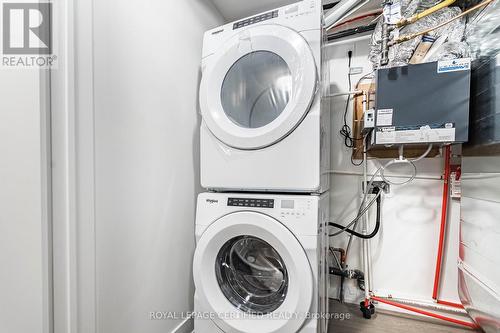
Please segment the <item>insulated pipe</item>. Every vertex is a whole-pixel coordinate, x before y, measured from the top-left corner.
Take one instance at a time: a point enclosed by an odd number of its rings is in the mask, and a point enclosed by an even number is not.
[[[376,296],[372,296],[371,299],[376,301],[400,308],[427,316],[446,321],[471,328],[477,328],[477,325],[473,323],[460,320],[444,316],[431,312],[423,310],[406,305],[398,303],[382,298]]]
[[[429,311],[444,311],[453,312],[462,315],[467,314],[464,308],[455,307],[443,304],[435,303],[428,303],[416,300],[404,299],[385,296],[377,296],[385,299],[389,299],[400,304],[403,304],[411,306],[415,306],[419,308],[429,309]]]
[[[434,284],[433,292],[432,297],[434,300],[438,300],[438,296],[441,274],[442,259],[443,255],[446,228],[447,217],[449,190],[449,181],[451,169],[450,162],[451,156],[451,149],[448,144],[445,149],[445,156],[444,179],[443,186],[442,203],[441,220],[439,238],[438,246],[438,250],[435,273]]]
[[[382,66],[386,66],[389,62],[389,48],[390,30],[389,25],[386,20],[386,18],[383,13],[382,15],[382,19],[383,21],[381,33],[381,54],[380,65]],[[392,4],[391,0],[384,0],[383,3],[384,11]]]
[[[341,19],[352,9],[356,6],[362,2],[362,0],[342,0],[331,9],[325,13],[324,18],[324,25],[327,30],[334,26]]]
[[[436,300],[437,304],[441,304],[442,305],[456,308],[460,309],[464,309],[463,305],[461,304],[445,301],[440,300]]]
[[[409,18],[402,18],[397,24],[398,28],[406,25],[411,24],[441,9],[449,6],[455,2],[457,0],[445,0],[434,6],[425,10],[422,12],[416,14]]]
[[[415,33],[407,35],[401,36],[392,41],[387,45],[391,46],[403,42],[410,40],[419,36],[424,35],[430,32],[440,28],[450,23],[455,20],[467,15],[471,12],[476,10],[482,7],[486,6],[496,0],[486,0],[470,8],[458,15],[438,25],[428,29]]]

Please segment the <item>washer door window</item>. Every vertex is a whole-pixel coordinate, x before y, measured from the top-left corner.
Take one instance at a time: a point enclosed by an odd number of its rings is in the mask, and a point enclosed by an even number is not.
[[[207,60],[208,64],[204,70],[200,88],[200,105],[203,118],[210,131],[221,141],[229,146],[240,149],[257,149],[272,145],[285,137],[298,126],[307,113],[315,95],[317,83],[317,71],[313,55],[306,40],[294,30],[278,25],[259,25],[242,30],[230,39]]]
[[[197,244],[193,262],[193,272],[197,298],[201,311],[215,314],[211,319],[224,332],[290,333],[298,331],[304,323],[311,308],[313,297],[313,274],[307,255],[296,237],[280,222],[266,215],[255,212],[242,211],[226,215],[214,222],[204,231]]]
[[[250,236],[239,236],[228,241],[220,250],[215,263],[215,271],[220,288],[225,297],[236,307],[245,312],[256,314],[267,314],[277,309],[285,301],[288,285],[288,275],[284,261],[276,250],[270,245],[261,239]]]

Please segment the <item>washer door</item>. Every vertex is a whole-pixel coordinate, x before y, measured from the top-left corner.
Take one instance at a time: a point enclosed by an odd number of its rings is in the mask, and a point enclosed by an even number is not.
[[[259,149],[273,144],[285,137],[298,125],[307,113],[313,100],[317,84],[317,73],[313,54],[306,40],[294,30],[278,25],[261,25],[245,29],[228,40],[221,49],[216,52],[204,71],[200,88],[200,106],[203,118],[211,132],[221,141],[229,146],[240,149]]]
[[[206,311],[212,312],[214,322],[225,332],[254,333],[289,333],[298,331],[306,319],[312,303],[313,295],[313,275],[306,254],[298,241],[290,231],[278,221],[264,214],[244,211],[230,214],[221,218],[208,227],[198,242],[194,257],[193,270],[194,280],[198,295]]]

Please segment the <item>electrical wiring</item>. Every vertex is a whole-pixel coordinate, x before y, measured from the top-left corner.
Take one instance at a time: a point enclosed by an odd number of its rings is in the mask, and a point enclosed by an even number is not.
[[[359,220],[377,200],[381,195],[381,191],[377,193],[376,197],[371,200],[366,207],[363,208],[354,219],[350,223],[345,226],[342,226],[342,229],[337,232],[333,233],[328,236],[332,237],[336,236],[344,232]]]
[[[376,178],[379,173],[381,174],[381,177],[386,183],[394,185],[403,185],[410,182],[415,179],[416,175],[416,166],[413,164],[425,158],[429,154],[432,149],[433,145],[431,143],[427,149],[422,155],[417,158],[408,161],[415,167],[415,174],[409,179],[403,182],[398,183],[387,179],[384,173],[386,168],[395,160],[390,161],[384,165],[378,168],[371,177],[366,187],[367,189],[371,188],[375,178]],[[365,214],[361,212],[367,197],[367,192],[366,190],[357,215],[362,215]],[[352,242],[352,233],[349,238],[348,243],[346,249],[346,256],[347,258]],[[399,152],[401,160],[403,158],[403,152],[404,146],[402,145]],[[353,230],[355,230],[359,219],[354,223]]]
[[[352,136],[352,131],[351,127],[347,123],[347,114],[348,112],[350,99],[347,97],[343,118],[343,125],[340,132],[344,139],[344,145],[348,148],[355,148],[355,141],[365,140],[366,136],[364,136],[357,138]],[[372,75],[373,71],[369,73],[362,76],[357,82],[355,86],[357,88],[362,81],[363,80],[371,75]],[[364,161],[364,159],[357,163],[354,160],[352,154],[350,158],[351,163],[355,166],[360,166]],[[352,88],[351,75],[349,71],[348,76],[348,84],[349,88],[348,91],[351,91]],[[351,67],[352,52],[349,50],[348,57],[349,58],[348,65],[349,70]],[[360,90],[356,90],[357,92]]]
[[[351,133],[351,128],[347,123],[347,116],[349,105],[350,97],[349,99],[349,95],[346,100],[345,109],[343,116],[343,125],[340,131],[340,133],[344,138],[344,142],[345,146],[349,148],[353,148],[354,144],[355,138],[352,138]],[[348,81],[348,91],[351,91],[352,87],[351,76],[350,71],[352,60],[352,51],[348,51],[348,75],[347,73]]]
[[[380,220],[381,212],[381,196],[377,194],[376,198],[377,206],[377,213],[376,224],[373,231],[369,234],[365,235],[345,227],[339,224],[331,222],[328,223],[329,226],[332,226],[336,228],[341,229],[359,238],[366,239],[370,239],[376,236],[380,228],[381,218]],[[378,194],[381,192],[377,193]]]
[[[429,154],[432,149],[433,145],[431,143],[427,149],[422,155],[415,159],[410,160],[404,158],[403,153],[404,145],[401,145],[399,151],[399,158],[390,161],[383,166],[380,171],[380,177],[387,183],[393,185],[399,186],[404,185],[413,181],[417,175],[417,169],[415,163],[423,159]],[[390,180],[385,176],[385,172],[389,166],[398,164],[407,164],[411,166],[412,172],[411,177],[401,182],[397,182]]]

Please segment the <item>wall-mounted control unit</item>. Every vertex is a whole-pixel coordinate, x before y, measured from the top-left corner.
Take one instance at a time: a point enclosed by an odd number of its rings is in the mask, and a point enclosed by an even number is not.
[[[372,130],[375,126],[375,111],[374,109],[370,109],[365,111],[364,110],[363,119],[363,126],[362,130],[363,134],[365,134]]]
[[[376,71],[375,122],[370,141],[371,146],[383,146],[415,144],[429,144],[462,143],[468,141],[469,121],[469,110],[471,67],[470,58],[435,62],[380,69]]]

